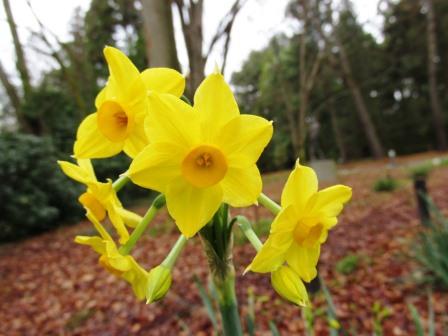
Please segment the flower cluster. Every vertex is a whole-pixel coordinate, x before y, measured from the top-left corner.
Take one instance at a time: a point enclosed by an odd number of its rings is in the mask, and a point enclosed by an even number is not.
[[[72,153],[78,164],[62,161],[58,163],[67,176],[85,185],[87,190],[78,198],[86,210],[86,215],[98,232],[98,236],[89,237],[79,236],[74,239],[79,244],[88,245],[100,255],[99,262],[105,269],[129,283],[137,298],[152,302],[163,298],[171,284],[171,271],[187,240],[212,223],[223,204],[236,208],[262,204],[273,210],[276,215],[267,241],[262,245],[244,217],[236,217],[248,238],[259,251],[246,271],[270,273],[273,287],[284,298],[299,305],[305,305],[309,302],[303,281],[310,282],[316,275],[316,268],[321,246],[326,240],[328,232],[337,222],[337,216],[351,196],[351,188],[339,185],[318,191],[317,177],[313,170],[297,163],[284,188],[280,207],[262,194],[262,181],[256,162],[271,139],[273,131],[272,122],[258,116],[241,114],[230,88],[218,70],[205,78],[194,94],[194,104],[190,105],[183,96],[185,78],[175,70],[163,68],[153,68],[140,72],[122,52],[112,47],[105,47],[104,54],[111,73],[108,81],[95,100],[96,111],[85,118],[79,126]],[[181,233],[180,237],[164,261],[150,271],[146,271],[130,254],[132,249],[160,208],[165,205]],[[123,208],[116,192],[128,181],[160,193],[143,217]],[[128,170],[115,181],[98,182],[90,160],[112,157],[123,151],[133,160]],[[108,218],[118,237],[118,245],[102,224]]]

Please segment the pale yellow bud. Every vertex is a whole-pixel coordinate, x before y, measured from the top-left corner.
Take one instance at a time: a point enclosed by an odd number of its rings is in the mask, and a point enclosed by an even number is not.
[[[148,275],[147,289],[146,292],[147,304],[157,301],[163,298],[166,294],[170,288],[172,282],[171,269],[163,265],[160,265],[152,269],[151,269]]]
[[[285,299],[294,303],[300,306],[308,306],[309,304],[308,294],[304,285],[298,274],[288,266],[282,266],[277,270],[271,273],[271,282],[273,287],[278,294]]]

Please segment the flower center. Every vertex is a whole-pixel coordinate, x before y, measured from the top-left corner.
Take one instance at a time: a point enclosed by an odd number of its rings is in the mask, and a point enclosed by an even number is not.
[[[103,255],[99,258],[99,264],[102,266],[111,273],[117,276],[121,276],[124,272],[116,269],[110,264],[107,257]]]
[[[112,101],[105,101],[100,107],[98,113],[98,126],[103,135],[113,142],[120,142],[126,139],[130,131],[130,121],[125,111],[119,103]]]
[[[203,188],[212,186],[222,180],[227,171],[227,163],[225,158],[221,151],[214,147],[206,145],[201,145],[190,151],[184,159],[182,163],[182,174],[192,185],[198,188]]]
[[[94,216],[98,221],[103,221],[106,216],[106,210],[102,204],[90,193],[86,192],[81,195],[80,195],[78,199],[81,204],[86,208],[90,210]]]
[[[307,247],[312,247],[316,245],[319,241],[319,240],[322,235],[324,228],[322,224],[317,223],[317,224],[313,223],[312,222],[310,226],[306,221],[307,220],[303,220],[298,222],[295,228],[293,233],[295,241],[300,245]]]

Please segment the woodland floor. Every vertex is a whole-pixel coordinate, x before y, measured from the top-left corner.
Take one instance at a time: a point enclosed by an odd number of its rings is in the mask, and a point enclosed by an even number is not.
[[[72,240],[76,234],[95,234],[88,222],[84,222],[77,225],[63,228],[17,243],[0,246],[0,335],[212,335],[212,326],[202,305],[193,276],[206,280],[207,268],[199,239],[195,238],[187,246],[174,270],[172,287],[164,301],[149,305],[137,301],[126,283],[103,270],[98,264],[96,254],[86,247],[76,245]],[[339,181],[353,187],[354,195],[322,250],[320,272],[332,294],[337,313],[344,329],[351,335],[372,335],[374,313],[372,306],[376,303],[391,310],[390,316],[383,321],[384,335],[415,335],[407,303],[414,303],[423,317],[427,316],[427,288],[421,284],[421,272],[411,256],[416,234],[420,229],[411,182],[408,176],[408,166],[441,154],[427,153],[397,159],[395,168],[390,168],[386,161],[364,161],[339,166]],[[253,248],[237,236],[234,259],[237,275],[237,289],[242,315],[247,313],[248,291],[251,286],[256,294],[255,301],[257,335],[270,335],[268,323],[274,321],[283,335],[303,335],[303,322],[300,309],[281,300],[271,288],[269,276],[250,273],[242,277],[243,270],[255,254]],[[161,262],[179,234],[164,212],[158,215],[149,233],[140,240],[132,255],[148,268]],[[448,167],[434,169],[429,179],[429,194],[446,215],[448,210]],[[448,325],[448,293],[434,290],[433,296],[438,334]],[[401,180],[401,186],[393,193],[376,193],[371,190],[375,180],[387,173]],[[288,172],[265,175],[265,193],[278,199]],[[348,255],[357,255],[360,261],[355,270],[346,276],[335,271],[336,262]],[[316,317],[315,328],[316,335],[328,335],[327,321],[324,314]],[[245,209],[246,215],[261,222],[270,216],[264,209]],[[315,313],[326,304],[321,293],[313,298]]]

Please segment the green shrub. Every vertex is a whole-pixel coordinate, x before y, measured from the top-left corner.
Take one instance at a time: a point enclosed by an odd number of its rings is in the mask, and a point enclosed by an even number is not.
[[[399,184],[397,180],[389,176],[387,176],[387,177],[379,179],[375,182],[373,187],[374,191],[379,192],[389,192],[393,191],[398,188]]]
[[[340,273],[346,275],[350,274],[356,270],[358,266],[360,261],[360,257],[359,256],[354,254],[351,254],[346,256],[339,260],[336,264],[336,271]]]
[[[430,211],[432,216],[430,221],[428,221],[428,226],[420,234],[417,241],[415,251],[415,255],[417,259],[421,264],[427,276],[427,279],[443,288],[448,288],[448,219],[443,216],[435,206],[431,200],[428,197],[427,200],[430,206]]]
[[[433,168],[433,167],[432,163],[427,163],[416,166],[410,169],[410,174],[413,179],[424,178],[425,178],[429,175]]]
[[[3,133],[0,137],[0,179],[2,183],[0,190],[0,241],[8,241],[49,229],[78,218],[83,214],[77,200],[81,189],[65,177],[57,166],[57,155],[50,140],[30,135]]]

